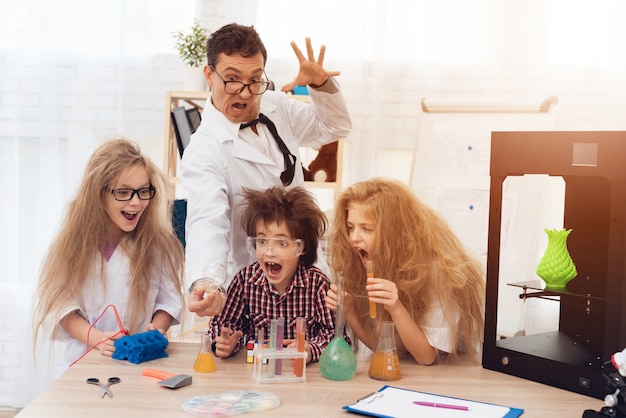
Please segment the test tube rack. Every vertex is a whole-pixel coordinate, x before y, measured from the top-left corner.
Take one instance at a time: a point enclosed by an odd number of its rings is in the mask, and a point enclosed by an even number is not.
[[[258,383],[306,382],[306,365],[307,353],[298,351],[294,348],[285,348],[280,350],[265,348],[260,349],[256,348],[254,351],[254,362],[253,379]],[[297,376],[296,371],[296,360],[301,360],[302,368],[301,376]],[[282,360],[282,370],[280,374],[276,374],[276,360]]]

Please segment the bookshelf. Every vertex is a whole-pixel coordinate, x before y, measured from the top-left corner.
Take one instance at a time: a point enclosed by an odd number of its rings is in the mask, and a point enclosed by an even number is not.
[[[198,108],[202,114],[205,103],[211,92],[207,91],[167,91],[165,99],[164,130],[164,163],[163,165],[165,174],[168,180],[168,200],[173,200],[176,196],[176,187],[179,182],[178,173],[179,154],[177,148],[177,144],[171,117],[171,113],[173,109],[179,106],[192,106]]]

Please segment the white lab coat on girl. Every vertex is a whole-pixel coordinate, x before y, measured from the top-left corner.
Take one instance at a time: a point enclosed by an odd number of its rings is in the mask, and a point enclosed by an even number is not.
[[[280,175],[284,168],[283,156],[270,133],[263,124],[257,125],[267,136],[273,159],[239,137],[240,124],[231,122],[213,106],[210,97],[206,102],[201,124],[185,150],[182,160],[182,184],[188,191],[188,203],[186,223],[186,278],[188,286],[203,276],[204,269],[211,264],[226,266],[228,282],[241,269],[255,260],[246,250],[246,234],[240,224],[242,209],[242,188],[264,190],[273,186],[282,186]],[[317,147],[346,137],[351,129],[351,122],[345,102],[338,85],[332,77],[320,92],[310,88],[311,103],[307,104],[290,98],[283,92],[266,91],[262,98],[260,111],[273,121],[283,141],[297,159],[295,177],[290,187],[305,186],[298,147]]]
[[[101,261],[100,256],[95,260],[91,274],[87,277],[81,294],[76,295],[75,304],[66,307],[61,313],[60,318],[75,310],[96,328],[102,331],[119,331],[120,327],[114,310],[110,307],[106,311],[102,317],[98,319],[108,305],[114,305],[125,329],[129,327],[126,321],[128,312],[130,265],[130,260],[125,252],[118,246],[106,264],[106,289],[101,279]],[[144,307],[143,319],[134,333],[146,332],[146,328],[151,322],[153,314],[159,310],[165,311],[174,318],[173,326],[180,322],[182,312],[181,299],[174,283],[163,275],[164,270],[158,266],[154,266],[152,271],[150,287]],[[85,352],[86,348],[85,344],[69,336],[58,322],[52,325],[52,338],[55,342],[54,352],[57,360],[57,372],[62,372]]]

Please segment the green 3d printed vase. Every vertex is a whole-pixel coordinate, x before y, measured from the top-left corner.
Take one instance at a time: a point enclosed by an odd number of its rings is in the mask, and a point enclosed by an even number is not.
[[[576,268],[569,254],[567,246],[567,239],[572,230],[570,229],[553,230],[544,229],[548,237],[548,245],[546,251],[538,265],[535,273],[544,281],[548,290],[563,290],[569,281],[573,279],[577,274]]]

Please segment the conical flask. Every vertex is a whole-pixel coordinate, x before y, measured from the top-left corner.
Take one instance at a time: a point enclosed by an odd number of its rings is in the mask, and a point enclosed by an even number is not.
[[[211,349],[211,339],[210,334],[206,333],[201,336],[201,343],[200,350],[197,356],[194,366],[194,370],[197,372],[212,372],[216,371],[216,367]]]
[[[382,321],[381,326],[380,333],[376,351],[375,351],[371,360],[369,371],[369,376],[374,379],[386,381],[390,381],[397,380],[401,378],[400,366],[395,344],[394,335],[394,324],[390,321]]]
[[[337,289],[337,305],[335,313],[336,317],[335,332],[335,336],[321,354],[319,362],[319,368],[323,377],[330,380],[348,380],[352,378],[356,372],[357,362],[355,354],[351,347],[346,341],[344,337],[344,320],[343,303],[344,299],[343,278],[343,274],[338,272],[336,281]]]

